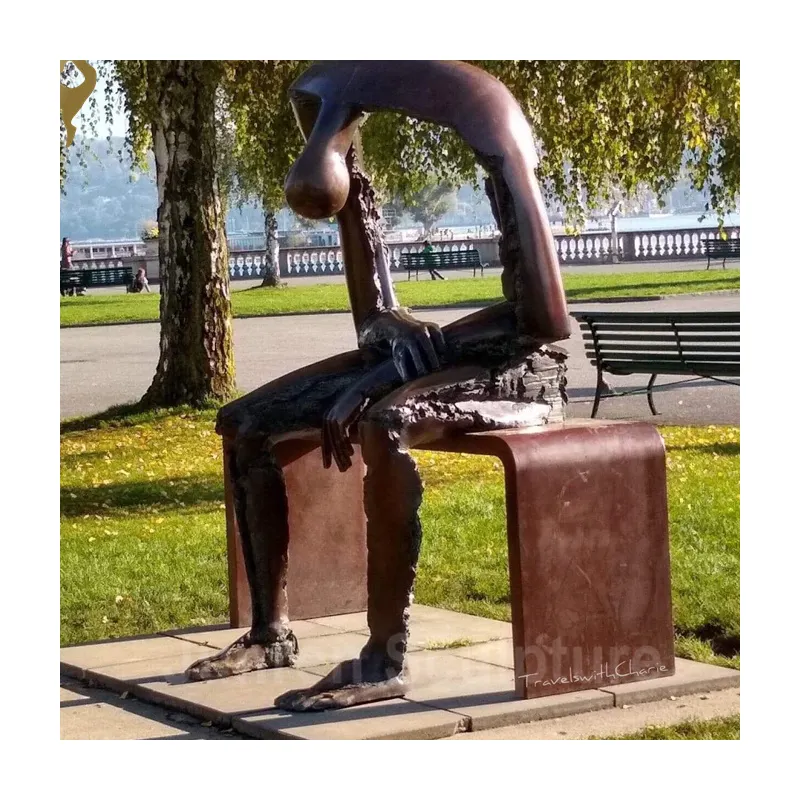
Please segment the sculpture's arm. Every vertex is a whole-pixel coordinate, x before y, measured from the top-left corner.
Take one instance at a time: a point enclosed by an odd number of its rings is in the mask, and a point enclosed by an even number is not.
[[[312,96],[301,94],[292,97],[298,120],[306,138],[306,146],[287,177],[285,188],[289,204],[297,213],[313,219],[326,218],[335,213],[339,224],[348,290],[359,346],[377,349],[392,357],[398,372],[405,379],[437,369],[440,365],[439,356],[444,350],[444,340],[438,326],[416,320],[399,306],[391,280],[388,253],[384,243],[373,192],[367,179],[354,162],[353,146],[362,112],[350,104],[322,104]]]
[[[476,67],[461,62],[429,61],[341,62],[316,63],[293,86],[294,97],[311,98],[321,110],[316,125],[330,137],[345,133],[344,123],[355,110],[391,110],[454,128],[472,148],[490,175],[496,199],[494,212],[503,231],[504,296],[515,306],[519,332],[546,343],[569,337],[569,318],[557,259],[541,194],[534,174],[537,158],[530,128],[515,98],[499,81]],[[345,137],[348,147],[353,135],[348,132]]]
[[[367,179],[354,163],[352,150],[363,115],[359,108],[351,104],[326,104],[316,97],[300,92],[291,97],[300,127],[306,139],[305,147],[287,176],[285,190],[288,203],[297,214],[312,219],[322,219],[337,215],[352,311],[357,332],[365,320],[376,312],[399,307],[390,276],[373,192]]]
[[[379,362],[360,379],[351,385],[325,414],[322,431],[322,450],[323,464],[327,469],[334,461],[342,473],[350,467],[353,450],[350,440],[349,430],[358,420],[365,409],[374,401],[383,397],[390,391],[409,381],[409,375],[397,367],[397,359],[387,359]],[[501,303],[480,310],[449,325],[446,330],[447,345],[442,341],[441,364],[458,363],[459,352],[467,348],[473,351],[489,350],[494,346],[501,348],[508,345],[513,338],[515,323],[513,308],[507,303]]]

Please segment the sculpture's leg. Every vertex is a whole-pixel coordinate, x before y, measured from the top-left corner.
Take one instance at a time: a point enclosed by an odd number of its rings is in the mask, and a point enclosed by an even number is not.
[[[267,437],[243,435],[236,438],[233,471],[234,501],[248,581],[251,588],[253,618],[251,631],[218,654],[199,661],[189,667],[186,673],[190,680],[209,680],[265,668],[290,666],[296,661],[297,641],[289,627],[286,588],[288,541],[288,514],[285,488],[282,473],[273,455]]]
[[[279,708],[299,711],[334,709],[403,696],[408,689],[408,675],[405,659],[408,637],[408,616],[421,541],[421,527],[417,513],[422,499],[422,483],[414,461],[407,451],[400,449],[400,434],[375,422],[365,421],[359,428],[362,452],[367,468],[365,483],[365,507],[367,515],[369,623],[371,636],[358,658],[341,664],[310,689],[288,692],[274,701]]]
[[[364,368],[361,355],[354,351],[299,370],[228,404],[218,414],[217,429],[233,438],[235,451],[231,466],[235,510],[252,602],[253,617],[251,630],[220,653],[192,664],[185,673],[190,680],[209,680],[266,668],[291,666],[296,661],[297,641],[289,627],[286,586],[289,534],[286,490],[282,471],[271,449],[277,437],[300,435],[320,429],[324,412],[334,401],[337,395],[355,380]]]
[[[359,428],[359,438],[367,472],[365,483],[365,508],[367,516],[369,615],[370,637],[358,659],[342,663],[310,689],[288,692],[274,700],[277,707],[297,711],[334,709],[403,696],[409,689],[410,681],[406,659],[409,609],[421,542],[421,529],[418,513],[422,498],[422,483],[409,449],[453,431],[497,429],[511,425],[543,424],[563,419],[564,353],[552,347],[512,361],[495,370],[469,363],[438,372],[405,385],[371,407]]]

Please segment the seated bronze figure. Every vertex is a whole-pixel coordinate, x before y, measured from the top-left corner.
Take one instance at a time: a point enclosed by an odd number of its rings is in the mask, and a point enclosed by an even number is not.
[[[531,131],[516,101],[502,83],[478,68],[459,62],[337,62],[316,64],[295,82],[290,96],[307,143],[286,180],[286,199],[297,213],[315,220],[337,215],[358,349],[286,375],[225,406],[218,415],[218,429],[236,442],[233,470],[235,507],[253,604],[252,630],[224,651],[189,667],[187,677],[200,681],[294,663],[298,646],[289,624],[286,587],[288,537],[286,487],[271,448],[286,437],[321,437],[323,461],[344,471],[350,466],[353,439],[359,441],[367,469],[364,487],[368,545],[369,641],[357,659],[340,665],[311,689],[286,693],[275,701],[280,708],[298,710],[340,708],[404,695],[410,686],[407,665],[408,616],[421,541],[418,512],[424,488],[409,449],[450,432],[537,425],[564,419],[565,352],[550,344],[569,337],[570,327],[557,259],[542,198],[534,173],[537,160]],[[354,142],[366,113],[385,109],[454,128],[473,149],[488,177],[485,185],[499,229],[504,301],[441,328],[417,320],[397,302],[372,189],[357,160]]]

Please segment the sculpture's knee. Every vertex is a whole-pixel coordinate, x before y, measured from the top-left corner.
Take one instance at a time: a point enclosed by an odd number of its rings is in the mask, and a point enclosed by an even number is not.
[[[246,429],[248,425],[248,416],[245,405],[240,401],[245,398],[240,398],[229,403],[218,410],[216,418],[216,432],[220,435],[231,439],[235,439],[241,430]]]
[[[401,450],[402,440],[402,430],[388,423],[386,419],[376,418],[368,415],[359,422],[358,431],[359,441],[361,445],[362,455],[366,463],[374,462],[391,455],[396,454]]]

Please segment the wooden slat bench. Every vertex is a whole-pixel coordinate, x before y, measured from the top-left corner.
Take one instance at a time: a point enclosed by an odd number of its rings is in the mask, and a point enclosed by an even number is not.
[[[653,401],[653,387],[658,374],[695,376],[688,380],[675,383],[685,383],[701,379],[710,379],[735,385],[739,384],[726,378],[740,377],[740,312],[586,312],[573,315],[580,324],[587,356],[597,371],[597,385],[591,417],[596,415],[605,384],[602,373],[617,375],[651,374],[646,390],[649,406],[653,415],[657,414]],[[619,396],[639,393],[643,390],[615,393]]]
[[[433,269],[438,271],[450,269],[473,269],[473,277],[475,277],[479,268],[484,275],[484,266],[481,262],[479,252],[474,249],[469,250],[442,252],[436,251],[428,253],[402,253],[400,257],[400,268],[408,271],[408,279],[409,281],[414,270],[418,281],[420,271]]]
[[[736,238],[734,239],[708,239],[704,240],[705,252],[708,258],[707,269],[710,268],[711,259],[723,259],[723,269],[725,269],[726,258],[740,258],[740,240]]]

